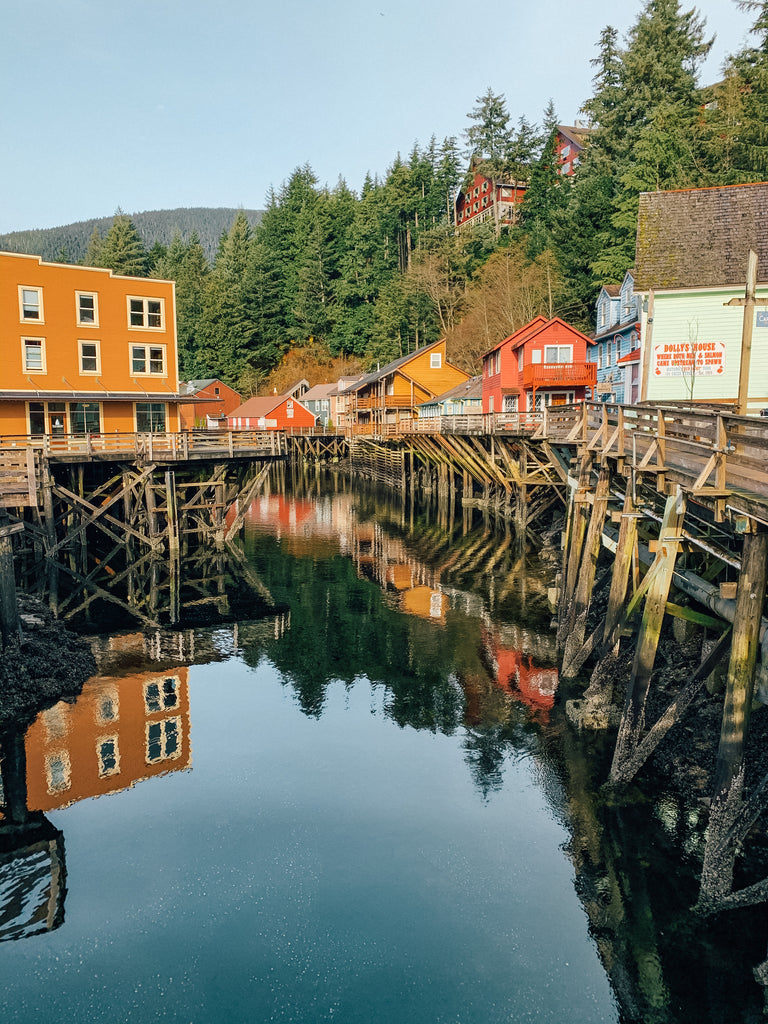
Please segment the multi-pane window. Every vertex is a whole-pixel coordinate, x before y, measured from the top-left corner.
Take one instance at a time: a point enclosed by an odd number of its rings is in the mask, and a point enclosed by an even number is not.
[[[136,402],[136,426],[137,432],[164,432],[166,429],[166,408],[165,403],[159,402]]]
[[[168,677],[147,682],[144,688],[144,697],[147,714],[161,711],[166,711],[176,708],[179,702],[178,689],[178,677]]]
[[[180,755],[181,734],[181,719],[177,717],[159,721],[147,723],[146,734],[146,760],[149,764],[168,759],[172,759]]]
[[[545,363],[567,363],[571,361],[571,346],[545,346],[544,359]]]
[[[95,341],[79,341],[80,359],[80,367],[81,373],[91,374],[100,372],[100,358],[99,343]]]
[[[76,292],[77,310],[77,321],[79,325],[94,326],[98,325],[98,320],[97,297],[95,293]]]
[[[430,368],[441,368],[442,364],[442,354],[439,352],[434,352],[430,354]]]
[[[119,757],[117,741],[117,737],[110,737],[98,741],[97,745],[98,767],[98,771],[99,777],[108,777],[119,773]]]
[[[84,403],[74,402],[69,404],[70,426],[71,432],[75,434],[97,434],[101,432],[100,413],[99,403]]]
[[[28,321],[43,322],[42,289],[38,288],[19,286],[20,317],[22,321]]]
[[[44,339],[36,338],[22,338],[23,351],[24,369],[27,372],[45,372],[45,350]]]
[[[69,756],[65,750],[59,753],[52,753],[46,757],[46,774],[48,786],[48,792],[52,794],[61,792],[70,788],[71,782],[71,764]]]
[[[131,345],[131,373],[136,374],[164,374],[165,364],[165,351],[163,346],[139,345]]]
[[[163,299],[141,298],[129,298],[129,326],[138,328],[153,329],[162,329],[163,323]]]

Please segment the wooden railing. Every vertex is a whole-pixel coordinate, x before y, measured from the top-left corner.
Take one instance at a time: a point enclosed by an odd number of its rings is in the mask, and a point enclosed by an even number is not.
[[[284,432],[273,430],[255,431],[243,430],[239,431],[213,431],[112,433],[44,435],[0,435],[0,452],[23,448],[35,449],[52,458],[128,457],[170,460],[200,459],[212,455],[282,455],[287,451]]]
[[[595,387],[597,376],[597,364],[590,362],[573,362],[575,363],[539,364],[530,364],[523,367],[523,373],[522,382],[523,388],[560,386],[565,387]]]

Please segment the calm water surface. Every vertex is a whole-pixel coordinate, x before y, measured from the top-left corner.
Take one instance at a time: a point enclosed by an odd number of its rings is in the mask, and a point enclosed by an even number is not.
[[[765,955],[765,936],[750,917],[706,931],[688,917],[688,857],[698,841],[695,820],[673,800],[612,810],[596,796],[600,750],[590,750],[562,724],[545,592],[549,570],[468,513],[449,519],[398,506],[371,491],[352,493],[337,480],[330,492],[316,484],[265,496],[252,507],[240,558],[211,569],[207,603],[198,564],[183,571],[180,623],[156,633],[116,631],[94,640],[101,669],[77,701],[44,711],[25,735],[27,804],[44,822],[5,842],[0,858],[0,982],[2,1022],[138,1021],[479,1023],[762,1020],[762,995],[750,971]],[[91,622],[109,620],[104,607]]]

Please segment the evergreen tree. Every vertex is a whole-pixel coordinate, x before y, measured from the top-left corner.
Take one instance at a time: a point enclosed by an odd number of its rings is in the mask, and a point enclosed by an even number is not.
[[[463,132],[467,141],[470,156],[487,163],[496,169],[497,173],[489,176],[499,177],[506,163],[512,143],[512,137],[509,127],[510,116],[507,108],[504,94],[494,94],[490,86],[484,95],[477,98],[476,105],[466,117],[473,123]]]
[[[715,126],[716,137],[733,138],[733,166],[736,180],[765,180],[768,175],[768,0],[739,0],[737,6],[742,10],[755,12],[756,17],[750,32],[756,37],[756,45],[744,48],[726,64],[726,83],[717,91]]]
[[[100,255],[99,265],[111,269],[117,274],[141,277],[147,274],[147,253],[140,237],[134,225],[128,216],[118,210],[111,227],[105,236]]]
[[[567,191],[570,181],[561,175],[557,155],[558,124],[554,104],[550,99],[544,113],[543,126],[545,142],[539,157],[531,166],[529,183],[522,208],[522,227],[528,238],[528,255],[533,259],[554,243],[552,233],[555,220],[564,208],[567,200]]]
[[[82,262],[84,266],[97,267],[102,267],[102,261],[103,239],[98,227],[99,226],[95,226],[91,235],[85,255]]]

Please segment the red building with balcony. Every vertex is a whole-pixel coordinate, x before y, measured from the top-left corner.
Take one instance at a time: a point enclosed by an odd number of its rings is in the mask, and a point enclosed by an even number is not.
[[[491,219],[498,224],[513,224],[516,220],[526,189],[525,183],[514,181],[495,181],[485,176],[473,166],[470,172],[472,176],[470,184],[459,192],[456,198],[455,223],[459,229]]]
[[[559,318],[549,319],[540,315],[483,355],[482,393],[484,413],[540,411],[544,406],[565,405],[584,400],[587,388],[595,388],[597,365],[587,360],[588,337]]]

